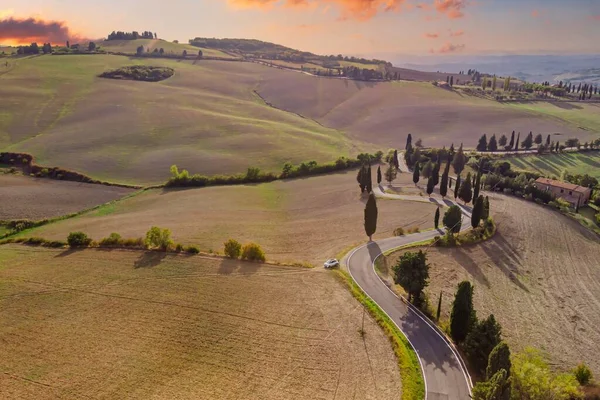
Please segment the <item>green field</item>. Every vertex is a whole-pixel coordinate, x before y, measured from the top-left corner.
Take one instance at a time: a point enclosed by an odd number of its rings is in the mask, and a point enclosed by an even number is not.
[[[544,176],[560,178],[561,174],[565,171],[570,174],[587,174],[600,179],[600,152],[594,151],[595,152],[577,153],[570,153],[509,157],[505,159],[512,164],[513,169],[533,171],[544,175]]]
[[[362,146],[360,142],[352,142],[340,131],[324,127],[309,119],[268,106],[254,91],[260,82],[284,74],[289,78],[301,75],[244,62],[204,61],[157,59],[140,59],[108,55],[70,55],[66,56],[39,56],[12,60],[13,68],[0,78],[0,151],[20,151],[34,154],[39,164],[73,169],[102,180],[141,184],[163,183],[169,176],[169,168],[173,163],[192,172],[210,175],[244,172],[248,166],[257,166],[265,170],[278,171],[287,160],[296,163],[313,159],[319,162],[331,161],[342,155],[356,154],[363,150],[373,151],[375,146]],[[159,83],[108,80],[96,77],[99,73],[124,66],[138,64],[175,68],[175,76]]]
[[[525,110],[550,117],[567,121],[581,129],[597,133],[600,132],[600,103],[563,102],[527,102],[523,103],[508,103],[510,107],[517,109]]]
[[[141,45],[146,49],[150,49],[151,52],[156,48],[158,49],[163,48],[166,53],[181,54],[185,49],[190,55],[197,54],[199,50],[202,50],[204,56],[211,57],[236,58],[232,56],[216,49],[199,48],[188,44],[170,42],[160,39],[138,39],[136,40],[117,40],[103,41],[98,43],[101,49],[111,52],[136,53],[137,48]]]

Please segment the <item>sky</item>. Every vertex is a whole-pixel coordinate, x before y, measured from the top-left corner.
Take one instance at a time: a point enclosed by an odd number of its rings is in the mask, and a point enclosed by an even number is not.
[[[113,30],[157,32],[159,38],[184,42],[193,37],[220,37],[260,39],[319,54],[365,55],[374,54],[446,55],[511,54],[600,54],[600,0],[168,0],[101,0],[0,0],[0,44],[23,44],[33,41],[61,42],[68,38],[74,41],[104,37]]]

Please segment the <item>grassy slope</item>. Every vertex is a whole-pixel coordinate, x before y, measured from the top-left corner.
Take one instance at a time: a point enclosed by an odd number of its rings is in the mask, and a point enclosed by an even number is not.
[[[537,155],[514,157],[505,158],[513,165],[514,169],[534,171],[542,174],[546,176],[553,176],[559,178],[564,171],[571,174],[587,174],[600,179],[600,152],[587,152],[585,153],[575,153],[553,154],[539,156]]]
[[[201,399],[234,398],[255,400],[332,398],[334,392],[341,398],[398,399],[402,387],[396,359],[382,330],[367,315],[364,341],[356,330],[361,326],[362,308],[331,274],[300,268],[265,266],[234,261],[131,251],[69,251],[3,245],[0,249],[0,341],[2,345],[0,384],[4,398],[100,398],[157,399],[196,398]]]
[[[152,39],[139,39],[135,40],[118,40],[104,41],[97,43],[101,48],[107,51],[129,53],[136,53],[137,49],[142,44],[146,50],[149,48],[151,52],[156,48],[163,48],[166,53],[170,53],[181,54],[185,50],[190,54],[197,54],[199,50],[202,50],[204,56],[228,58],[235,58],[228,54],[218,50],[214,49],[199,48],[188,44],[170,42],[160,39],[156,40]]]
[[[564,120],[583,129],[589,130],[597,134],[600,130],[600,103],[586,103],[582,104],[577,102],[569,103],[558,102],[554,103],[550,102],[532,102],[530,103],[520,103],[510,104],[516,109],[522,109]]]
[[[262,79],[289,73],[250,63],[203,61],[197,63],[160,59],[131,59],[124,56],[43,56],[20,59],[14,69],[0,78],[0,150],[29,151],[42,163],[70,168],[104,180],[146,184],[163,182],[168,176],[169,165],[176,164],[197,173],[211,174],[243,172],[250,164],[278,172],[285,161],[297,162],[310,160],[327,161],[358,151],[341,132],[323,127],[312,121],[268,106],[252,91]],[[176,72],[172,78],[158,83],[114,81],[98,78],[97,74],[108,69],[135,64],[173,67]],[[374,150],[374,146],[363,146],[361,150]]]
[[[300,74],[293,80],[276,77],[263,81],[258,90],[268,101],[279,107],[316,119],[326,125],[346,131],[353,137],[360,140],[368,140],[386,148],[403,142],[407,134],[422,138],[426,146],[439,146],[462,142],[468,147],[475,147],[477,140],[482,133],[493,134],[509,133],[513,131],[551,133],[559,132],[568,137],[575,136],[585,140],[592,135],[593,122],[586,125],[590,131],[582,130],[568,118],[562,120],[536,111],[523,109],[435,87],[429,83],[404,81],[388,83],[359,82],[336,79],[318,79]],[[572,111],[578,116],[591,121],[597,117],[593,116],[594,109],[590,107]]]
[[[187,244],[197,244],[204,250],[223,251],[223,243],[231,236],[243,243],[254,241],[262,245],[269,259],[291,262],[301,261],[319,265],[326,259],[334,256],[349,245],[364,242],[363,214],[365,198],[361,198],[355,179],[356,171],[344,173],[257,185],[195,189],[173,191],[151,190],[116,203],[107,209],[102,208],[72,219],[61,221],[20,234],[25,237],[36,236],[65,239],[70,231],[82,230],[98,241],[112,232],[118,232],[124,237],[141,237],[153,225],[172,229],[174,240]],[[395,228],[402,227],[406,230],[410,227],[417,226],[423,229],[432,227],[435,206],[424,203],[380,200],[378,204],[380,218],[378,224],[376,238],[390,237]],[[407,185],[412,183],[410,174],[401,174],[395,184],[405,181]]]

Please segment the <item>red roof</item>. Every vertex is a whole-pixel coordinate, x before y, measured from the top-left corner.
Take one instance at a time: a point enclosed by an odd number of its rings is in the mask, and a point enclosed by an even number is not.
[[[581,193],[585,193],[591,189],[577,185],[566,182],[554,180],[546,178],[538,178],[535,182],[544,185],[551,186],[572,191],[580,192]]]

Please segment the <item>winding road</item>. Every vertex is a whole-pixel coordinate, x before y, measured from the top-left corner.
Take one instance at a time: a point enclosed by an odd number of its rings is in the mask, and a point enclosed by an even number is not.
[[[472,382],[463,361],[454,347],[432,322],[403,298],[397,296],[377,274],[374,266],[375,260],[385,252],[398,247],[419,242],[443,235],[444,231],[440,229],[398,237],[394,237],[370,242],[351,251],[342,261],[346,266],[352,278],[370,298],[374,300],[403,333],[411,344],[418,356],[425,383],[425,400],[461,400],[470,398]],[[381,186],[373,190],[377,197],[402,200],[428,202],[447,205],[458,204],[463,212],[462,230],[470,229],[470,210],[462,205],[436,197],[427,197],[386,194]],[[400,160],[400,170],[408,171],[404,160]]]

